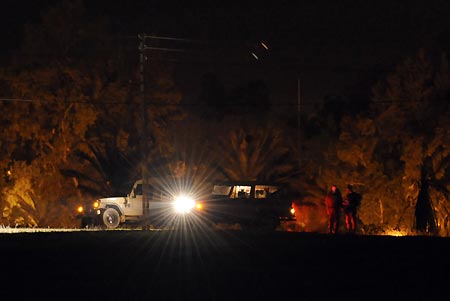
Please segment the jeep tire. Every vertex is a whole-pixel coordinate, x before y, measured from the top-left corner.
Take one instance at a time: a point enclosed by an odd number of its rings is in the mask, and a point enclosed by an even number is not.
[[[114,229],[118,227],[120,223],[120,217],[119,213],[116,209],[112,208],[107,208],[104,212],[102,218],[103,224],[109,229]]]

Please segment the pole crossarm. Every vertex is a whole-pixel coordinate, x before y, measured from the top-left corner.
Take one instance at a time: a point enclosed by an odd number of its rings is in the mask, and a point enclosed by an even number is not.
[[[142,34],[144,35],[139,35],[137,36],[142,36],[144,39],[149,38],[147,39],[165,40],[177,41],[195,43],[205,43],[202,41],[196,40],[183,38],[179,38],[163,36],[148,35]]]
[[[179,52],[185,52],[188,50],[180,49],[171,48],[157,47],[153,47],[145,46],[144,44],[144,50],[158,50],[162,51]]]

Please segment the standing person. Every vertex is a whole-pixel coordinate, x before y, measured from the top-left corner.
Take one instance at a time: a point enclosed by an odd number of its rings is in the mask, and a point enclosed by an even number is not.
[[[336,234],[339,226],[340,210],[342,203],[342,196],[340,191],[336,185],[332,185],[325,198],[326,211],[328,219],[328,234]]]
[[[345,217],[346,228],[349,233],[353,233],[355,232],[356,224],[356,213],[361,201],[361,195],[353,191],[353,189],[352,185],[347,185],[347,189],[345,197],[344,196],[343,206]]]

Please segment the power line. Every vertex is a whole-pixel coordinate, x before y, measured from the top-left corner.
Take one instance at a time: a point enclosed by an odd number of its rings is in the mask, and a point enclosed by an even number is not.
[[[35,101],[30,99],[26,99],[10,98],[0,98],[0,101],[11,102],[27,102],[29,103]]]
[[[380,104],[409,103],[430,103],[450,102],[450,98],[439,98],[439,99],[423,101],[424,100],[391,100],[361,101],[351,102],[346,99],[334,99],[330,100],[318,99],[314,101],[306,101],[302,100],[302,105],[316,105],[322,103],[341,103],[358,105],[359,104]],[[153,102],[145,102],[149,105],[156,106],[264,106],[268,105],[275,106],[293,106],[297,107],[298,103],[289,103],[281,102],[283,103],[272,102],[268,104],[266,103],[256,103],[236,102],[204,103],[175,103]],[[64,101],[58,101],[58,103],[73,104],[103,105],[137,105],[137,102],[121,101],[98,101],[98,102],[71,100],[66,100]],[[27,103],[42,102],[41,100],[23,99],[0,98],[0,101],[13,102],[22,102]]]

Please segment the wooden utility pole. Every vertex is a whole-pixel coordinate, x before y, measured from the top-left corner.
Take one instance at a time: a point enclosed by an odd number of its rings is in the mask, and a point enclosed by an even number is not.
[[[138,37],[140,41],[139,43],[140,61],[140,85],[141,107],[142,131],[141,136],[141,140],[142,162],[141,166],[142,180],[143,206],[143,213],[144,217],[143,222],[143,230],[149,230],[149,201],[147,188],[148,186],[147,157],[148,150],[147,143],[147,108],[145,96],[145,71],[144,67],[145,63],[145,42],[146,34],[139,34]]]
[[[138,35],[139,41],[139,45],[140,77],[141,114],[142,124],[141,142],[142,160],[142,182],[143,204],[143,213],[144,217],[143,224],[143,230],[148,230],[150,227],[150,205],[148,175],[148,147],[147,142],[148,132],[147,123],[148,125],[147,116],[148,112],[147,101],[145,95],[145,70],[146,56],[145,54],[146,50],[150,50],[162,52],[183,52],[186,50],[170,47],[158,47],[146,45],[146,40],[154,40],[170,42],[195,42],[194,40],[152,35],[147,35],[142,33]]]
[[[297,83],[297,149],[299,156],[299,161],[300,163],[300,158],[301,138],[301,85],[300,78],[298,78]]]

